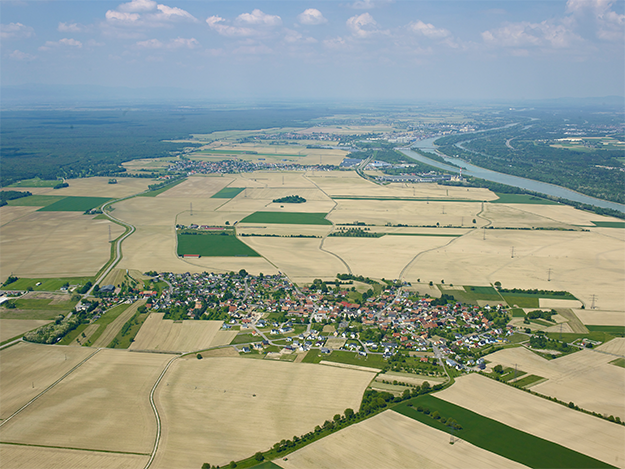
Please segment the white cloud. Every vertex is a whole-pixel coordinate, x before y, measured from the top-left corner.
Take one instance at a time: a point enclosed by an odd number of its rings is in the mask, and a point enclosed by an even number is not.
[[[34,35],[34,29],[21,23],[10,23],[8,24],[0,24],[0,38],[4,39],[23,38],[28,38]]]
[[[133,13],[142,12],[147,12],[156,9],[157,5],[156,1],[150,0],[132,0],[131,2],[122,4],[118,6],[118,10],[124,12],[129,12]]]
[[[37,58],[35,56],[18,50],[14,50],[13,52],[9,54],[9,57],[14,60],[19,61],[31,61]]]
[[[106,21],[105,30],[107,26],[113,28],[106,30],[110,33],[119,33],[114,28],[121,27],[137,27],[137,28],[170,26],[173,22],[184,21],[197,22],[198,20],[185,10],[176,7],[172,7],[162,4],[158,4],[152,0],[133,0],[130,2],[121,4],[114,10],[108,10],[105,15]]]
[[[290,29],[286,29],[286,33],[284,41],[290,44],[301,43],[306,43],[311,44],[319,42],[315,38],[311,37],[303,37],[303,35],[296,31]]]
[[[92,39],[91,39],[87,42],[87,46],[92,47],[100,47],[105,46],[105,43],[101,42],[97,42],[96,40]]]
[[[570,47],[581,39],[573,31],[563,24],[559,24],[549,21],[544,21],[539,23],[524,22],[510,23],[492,31],[488,30],[482,33],[482,38],[486,44],[499,47],[526,47],[530,46],[539,47],[565,48]]]
[[[256,9],[249,13],[245,13],[238,16],[234,21],[235,25],[227,24],[230,22],[219,16],[211,16],[205,20],[209,27],[221,35],[229,37],[247,37],[266,34],[271,29],[282,24],[282,19],[278,16],[265,14],[260,10]]]
[[[369,13],[363,13],[363,14],[354,16],[349,18],[346,23],[348,28],[354,37],[361,38],[365,38],[377,32],[377,23]]]
[[[372,9],[383,4],[393,3],[393,0],[357,0],[349,6],[354,9]]]
[[[327,20],[320,11],[316,9],[311,8],[307,9],[303,12],[297,17],[299,22],[304,25],[317,25],[327,23]]]
[[[235,22],[239,24],[254,25],[259,25],[272,27],[281,25],[282,23],[280,16],[274,15],[264,14],[260,9],[255,9],[250,13],[244,13],[240,15],[236,18]]]
[[[142,41],[140,41],[135,44],[135,48],[142,49],[164,49],[171,50],[183,48],[193,49],[199,46],[199,42],[194,38],[183,38],[179,37],[171,40],[167,43],[164,43],[157,39],[153,39]]]
[[[76,23],[67,23],[59,22],[57,29],[60,32],[84,32],[87,28],[84,26],[80,24]]]
[[[251,44],[247,45],[243,45],[233,50],[233,54],[250,55],[263,55],[272,54],[273,50],[267,46],[263,44]]]
[[[43,46],[39,47],[39,51],[44,51],[59,47],[64,46],[75,48],[82,48],[82,42],[71,38],[64,38],[57,41],[47,41]]]
[[[408,25],[410,30],[416,33],[432,39],[443,39],[451,36],[450,31],[441,28],[437,28],[433,25],[429,23],[425,23],[420,20],[416,22],[412,22]]]
[[[333,38],[327,39],[323,41],[323,45],[327,48],[335,50],[343,50],[351,48],[351,44],[342,37],[337,37]]]
[[[625,15],[617,13],[611,9],[615,2],[612,0],[567,0],[567,12],[571,14],[570,20],[577,25],[590,25],[590,29],[595,36],[601,40],[614,41],[623,41],[623,37],[625,32]]]
[[[214,30],[219,34],[224,36],[233,37],[242,37],[251,36],[255,34],[254,30],[250,28],[241,27],[237,27],[225,24],[223,23],[227,20],[218,16],[212,16],[208,18],[207,17],[206,22],[210,28]]]

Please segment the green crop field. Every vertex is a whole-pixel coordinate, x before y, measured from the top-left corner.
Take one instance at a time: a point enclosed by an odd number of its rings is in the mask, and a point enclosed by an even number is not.
[[[39,211],[52,211],[56,212],[65,211],[70,211],[83,212],[97,207],[112,199],[104,197],[75,197],[69,196],[57,201],[38,210]]]
[[[178,233],[178,246],[177,250],[179,257],[188,254],[195,254],[208,257],[234,257],[238,256],[245,257],[261,257],[258,253],[241,241],[234,235],[223,235],[206,233],[194,234]]]
[[[315,213],[293,212],[266,212],[260,211],[251,214],[244,218],[240,223],[257,223],[280,224],[292,224],[315,225],[329,225],[333,224],[329,220],[325,219],[326,213]]]
[[[185,181],[186,179],[187,178],[183,178],[172,182],[166,185],[159,189],[140,194],[139,195],[139,196],[144,197],[155,197],[168,190]]]
[[[45,180],[38,178],[34,178],[32,179],[22,180],[12,184],[6,187],[15,188],[25,188],[48,187],[53,187],[58,184],[62,182],[62,181],[58,179],[54,180]]]
[[[526,315],[522,308],[511,308],[512,317],[525,317]]]
[[[89,281],[93,282],[95,277],[68,277],[66,278],[20,278],[14,282],[0,288],[3,290],[26,290],[30,287],[35,291],[46,291],[53,292],[59,290],[64,284],[68,283],[70,286],[83,285]],[[41,285],[37,285],[37,283],[41,283]]]
[[[33,196],[24,197],[7,201],[8,206],[23,206],[44,207],[48,206],[65,198],[65,196],[36,195],[31,195]]]
[[[497,302],[501,302],[501,297],[495,288],[488,286],[465,286],[464,290],[476,300],[492,301]]]
[[[596,227],[611,228],[625,228],[625,222],[617,222],[597,221],[592,221],[592,222]]]
[[[539,308],[539,296],[528,296],[516,294],[510,294],[502,293],[504,300],[511,306],[516,305],[521,308]]]
[[[99,319],[93,323],[99,325],[98,329],[93,333],[89,339],[90,343],[94,343],[100,336],[104,331],[109,324],[111,323],[128,308],[131,304],[122,304],[114,307],[105,312]]]
[[[245,190],[245,188],[231,187],[225,187],[215,194],[211,196],[211,198],[215,198],[230,199],[235,197],[240,193]]]
[[[533,468],[607,468],[614,467],[602,462],[552,442],[539,438],[440,399],[430,395],[423,395],[400,404],[394,407],[394,411],[437,429],[454,435],[474,445],[509,459]],[[458,430],[453,430],[440,421],[449,418],[455,419],[462,428]],[[430,415],[417,411],[417,406],[430,409]],[[437,420],[430,417],[436,410],[442,418]]]
[[[524,388],[545,380],[546,379],[540,376],[530,374],[518,380],[513,383],[515,386],[519,386]]]
[[[370,354],[366,357],[362,356],[355,352],[334,350],[329,354],[321,354],[321,352],[317,350],[312,350],[308,352],[303,361],[307,363],[318,363],[323,360],[333,362],[382,369],[388,362],[380,355],[374,355]]]
[[[625,358],[618,358],[614,360],[609,362],[609,363],[614,365],[617,366],[625,368]]]
[[[616,326],[594,325],[586,325],[586,328],[591,332],[603,332],[611,335],[617,337],[625,337],[625,326]]]
[[[52,299],[15,299],[13,301],[17,309],[36,311],[47,311],[68,312],[73,309],[77,302],[69,300],[52,304],[51,305]]]
[[[558,205],[558,202],[550,200],[527,194],[515,194],[495,193],[499,198],[493,201],[490,201],[490,203],[503,204],[530,204],[553,205]]]

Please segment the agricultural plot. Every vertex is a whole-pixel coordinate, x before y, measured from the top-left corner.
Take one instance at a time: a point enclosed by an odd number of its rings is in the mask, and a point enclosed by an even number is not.
[[[37,328],[50,322],[49,320],[38,320],[16,319],[0,319],[0,342],[19,336],[29,331]]]
[[[107,324],[105,329],[95,340],[92,347],[107,347],[113,340],[121,330],[124,325],[137,311],[139,307],[145,304],[146,300],[139,300],[126,309],[111,322]]]
[[[3,288],[7,290],[26,290],[29,288],[36,292],[38,291],[51,292],[59,291],[64,284],[69,284],[69,289],[84,285],[89,281],[93,282],[94,277],[57,277],[55,278],[21,278]],[[63,293],[63,302],[70,299]],[[34,294],[28,294],[29,297]]]
[[[551,218],[539,215],[532,211],[533,206],[510,204],[489,203],[484,206],[485,210],[480,216],[491,221],[493,226],[498,227],[521,228],[548,228],[575,229],[573,225],[557,221]],[[529,206],[530,210],[526,210]]]
[[[211,196],[211,198],[215,198],[230,199],[235,197],[239,194],[245,190],[245,188],[233,187],[225,187],[218,192]]]
[[[14,220],[22,217],[37,210],[37,207],[20,206],[16,206],[7,205],[0,207],[0,227],[8,224]]]
[[[109,177],[90,177],[88,178],[80,178],[67,180],[69,187],[58,189],[48,189],[44,192],[39,192],[52,196],[93,197],[118,198],[125,197],[142,192],[151,184],[155,183],[154,179],[134,178],[117,178],[117,184],[109,184]]]
[[[100,206],[111,199],[103,197],[79,197],[69,196],[43,207],[37,211],[64,212],[84,212]]]
[[[396,412],[387,411],[360,423],[351,426],[307,446],[289,455],[287,461],[279,460],[275,461],[285,469],[330,469],[338,467],[349,469],[360,469],[389,467],[398,468],[503,468],[520,468],[524,466],[478,447],[464,441],[451,445],[449,435]]]
[[[241,237],[244,242],[276,266],[278,270],[285,273],[293,280],[297,282],[311,282],[315,278],[321,278],[334,277],[337,272],[348,272],[347,267],[342,261],[330,253],[319,250],[320,239],[310,238],[284,238],[262,237]]]
[[[578,232],[485,230],[485,240],[482,232],[472,232],[443,247],[422,254],[412,263],[405,273],[405,279],[415,284],[417,278],[438,283],[444,278],[446,284],[473,285],[488,285],[500,280],[504,288],[514,287],[528,289],[561,290],[569,292],[588,306],[592,303],[592,294],[600,298],[599,308],[609,310],[625,310],[625,290],[621,287],[625,282],[625,274],[620,259],[625,258],[625,241],[593,232]]]
[[[73,348],[44,345],[22,342],[0,351],[0,374],[2,378],[0,382],[0,418],[5,419],[92,353],[94,351],[84,348]]]
[[[177,238],[178,242],[177,251],[178,256],[191,255],[195,255],[211,257],[260,257],[258,253],[242,242],[235,236],[231,234],[200,233],[178,233]]]
[[[252,223],[285,224],[318,225],[331,225],[332,223],[324,217],[328,214],[324,213],[289,212],[256,212],[242,219],[240,223]]]
[[[0,228],[0,263],[2,267],[0,278],[4,279],[11,273],[19,277],[52,277],[93,276],[110,257],[109,232],[110,227],[112,237],[118,237],[123,231],[122,227],[105,220],[95,220],[78,212],[33,212]]]
[[[518,430],[431,395],[427,395],[412,399],[409,403],[405,402],[397,406],[393,410],[435,428],[452,434],[453,436],[504,457],[533,468],[559,468],[563,469],[580,468],[608,468],[613,467],[608,464],[554,443]],[[456,421],[460,428],[453,430],[446,422],[450,419]]]
[[[582,413],[476,374],[470,374],[456,379],[456,384],[436,394],[437,397],[519,430],[555,443],[617,467],[625,467],[625,448],[622,444],[625,438],[625,427]]]
[[[117,452],[148,453],[152,448],[157,425],[148,399],[149,392],[166,363],[173,356],[165,354],[149,354],[112,350],[101,350],[19,414],[0,428],[0,439],[4,442]],[[66,347],[68,351],[84,351],[90,353],[94,351],[80,347]]]
[[[625,326],[625,311],[611,311],[587,309],[574,309],[573,312],[581,321],[585,325]]]
[[[120,469],[142,469],[148,461],[148,456],[129,454],[97,452],[55,448],[47,448],[28,446],[22,446],[6,444],[0,444],[0,459],[4,467],[14,469],[72,469],[95,468]]]
[[[616,355],[625,356],[625,338],[616,338],[604,344],[603,344],[598,347],[598,350]]]
[[[230,343],[237,333],[236,331],[220,331],[223,321],[204,321],[190,320],[178,322],[163,319],[164,313],[151,313],[144,323],[129,350],[151,350],[185,352],[205,349]]]
[[[220,465],[252,455],[257,451],[270,448],[273,444],[283,439],[306,433],[347,408],[358,409],[363,392],[374,375],[370,373],[308,364],[269,360],[255,360],[236,358],[214,358],[199,360],[194,357],[174,362],[161,382],[156,396],[162,416],[164,432],[154,466],[158,468],[183,467],[200,467],[204,461]],[[181,426],[175,422],[185,422]]]
[[[515,365],[527,373],[543,377],[548,380],[532,387],[532,390],[545,395],[555,397],[564,402],[572,402],[584,409],[625,418],[625,403],[622,398],[625,388],[625,370],[616,370],[608,364],[615,356],[587,349],[552,360],[547,360],[535,354],[524,348],[512,348],[498,351],[487,356],[491,367],[497,364],[514,369]]]
[[[186,178],[188,179],[157,196],[160,198],[176,198],[197,199],[208,198],[214,196],[235,180],[232,176],[209,176],[205,177],[199,176]]]

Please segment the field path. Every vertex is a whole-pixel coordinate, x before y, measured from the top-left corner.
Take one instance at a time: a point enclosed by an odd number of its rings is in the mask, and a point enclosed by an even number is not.
[[[97,349],[91,354],[85,358],[59,378],[21,407],[8,417],[0,422],[0,428],[4,425],[35,401],[65,379],[68,376],[90,359],[100,351],[100,349]]]
[[[138,300],[121,314],[111,323],[107,327],[104,331],[92,346],[95,347],[107,347],[120,331],[126,322],[130,319],[140,306],[146,303],[146,300]]]

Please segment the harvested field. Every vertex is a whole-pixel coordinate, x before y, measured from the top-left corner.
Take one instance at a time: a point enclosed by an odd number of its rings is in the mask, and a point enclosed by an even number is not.
[[[139,300],[129,307],[112,322],[108,325],[104,331],[92,346],[96,348],[99,347],[107,347],[121,330],[125,323],[137,312],[138,308],[146,303],[146,300]]]
[[[346,339],[342,338],[330,338],[325,342],[325,347],[336,350],[340,349],[346,342]]]
[[[0,418],[5,419],[84,359],[94,352],[86,348],[73,348],[21,342],[0,352],[0,396]]]
[[[363,422],[351,426],[303,448],[289,455],[288,461],[278,460],[279,465],[286,469],[359,468],[370,468],[468,468],[520,468],[525,466],[462,441],[450,446],[448,434],[392,411],[386,411]]]
[[[539,298],[539,307],[543,309],[562,308],[578,308],[582,305],[580,301],[576,300],[572,300],[549,298]]]
[[[110,227],[112,236],[116,237],[124,231],[121,227],[106,220],[93,220],[93,217],[74,212],[33,212],[0,227],[0,261],[2,268],[0,278],[4,279],[11,273],[20,277],[57,277],[86,276],[93,275],[109,259],[110,251],[108,240]]]
[[[151,313],[144,323],[129,350],[154,350],[178,352],[185,352],[204,349],[230,343],[237,334],[237,331],[220,331],[223,321],[186,320],[178,323],[168,319],[163,319],[164,313]]]
[[[37,207],[21,206],[13,206],[7,205],[0,208],[0,226],[6,225],[13,221],[37,210]]]
[[[367,367],[356,365],[336,362],[322,360],[318,363],[321,365],[324,365],[354,370],[365,371],[374,373],[378,373],[379,369],[375,368]]]
[[[51,322],[50,320],[39,320],[17,319],[0,319],[0,342],[7,340]]]
[[[584,325],[598,325],[621,326],[625,326],[625,311],[610,311],[586,309],[575,309],[573,312],[581,321]]]
[[[598,350],[611,354],[625,356],[625,338],[616,338],[596,348]]]
[[[547,381],[532,387],[532,390],[545,395],[555,397],[565,402],[573,402],[581,408],[601,413],[605,413],[625,418],[625,403],[622,398],[625,393],[625,370],[616,369],[608,364],[615,356],[587,349],[552,360],[547,360],[524,348],[511,348],[498,351],[486,357],[490,361],[489,368],[499,364],[503,366],[512,368],[516,366],[527,373],[545,377]],[[606,343],[607,347],[613,341]]]
[[[571,225],[555,220],[551,218],[539,215],[532,210],[534,204],[508,204],[490,203],[485,205],[485,209],[481,216],[492,221],[493,226],[500,227],[523,228],[557,228],[570,229],[575,227]]]
[[[308,281],[307,279],[334,277],[337,272],[347,272],[345,265],[332,254],[319,250],[320,239],[301,238],[243,237],[240,239],[270,261],[281,271],[286,273],[293,281]]]
[[[0,458],[3,468],[10,469],[82,469],[86,468],[95,469],[140,469],[144,467],[149,457],[131,454],[110,453],[54,448],[47,448],[28,446],[22,446],[6,444],[0,444]]]
[[[206,461],[220,465],[249,456],[262,449],[267,449],[280,440],[303,434],[348,408],[358,408],[363,392],[374,374],[365,372],[301,363],[295,364],[282,361],[233,358],[214,358],[198,360],[194,357],[174,362],[158,388],[156,397],[161,413],[164,431],[154,467],[160,468],[183,467],[199,467]],[[175,422],[186,422],[177,426]]]
[[[136,353],[114,350],[101,350],[61,382],[0,428],[0,441],[7,442],[125,452],[148,453],[152,448],[156,431],[156,424],[148,398],[150,390],[171,355]],[[65,350],[85,350],[82,348],[69,347]],[[93,354],[93,349],[87,351]]]
[[[109,177],[91,177],[85,178],[72,179],[68,181],[69,187],[58,189],[49,188],[44,192],[37,192],[40,194],[59,196],[79,196],[100,197],[119,198],[128,196],[139,193],[147,189],[148,185],[154,184],[154,180],[150,179],[128,178],[117,178],[117,184],[108,184]]]
[[[410,266],[405,273],[405,280],[415,283],[417,278],[421,278],[422,282],[432,280],[438,283],[442,278],[447,283],[462,285],[486,285],[500,281],[505,289],[513,286],[518,288],[568,291],[586,304],[587,309],[591,303],[593,294],[599,298],[597,304],[600,309],[625,311],[625,272],[621,261],[625,256],[625,242],[593,232],[522,231],[486,230],[485,239],[483,233],[472,232],[444,247],[421,254]],[[511,257],[511,250],[514,246],[514,258]]]
[[[476,374],[470,374],[456,379],[456,384],[434,396],[525,432],[550,441],[618,467],[625,467],[625,447],[622,443],[625,439],[625,427],[576,411]]]
[[[395,279],[399,277],[403,269],[418,254],[435,248],[439,248],[448,244],[458,238],[425,236],[386,236],[379,238],[365,238],[329,237],[324,240],[323,248],[337,255],[347,263],[353,272],[370,277]]]
[[[233,182],[234,178],[227,176],[221,177],[189,177],[183,182],[157,196],[159,198],[187,198],[198,199],[209,198]]]
[[[206,358],[225,357],[240,357],[239,353],[232,347],[224,347],[222,348],[214,349],[201,353],[202,357]]]

